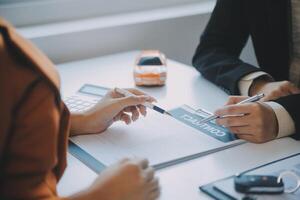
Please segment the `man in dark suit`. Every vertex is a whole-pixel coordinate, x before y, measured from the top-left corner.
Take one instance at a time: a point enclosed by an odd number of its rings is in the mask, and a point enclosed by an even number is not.
[[[234,133],[243,139],[258,143],[265,142],[277,138],[291,135],[300,138],[300,91],[298,88],[300,85],[300,1],[294,0],[218,0],[209,22],[201,38],[201,40],[193,59],[193,64],[200,73],[206,78],[219,86],[229,94],[234,95],[251,96],[263,92],[266,96],[260,103],[250,103],[242,105],[232,105],[246,97],[236,96],[230,98],[228,105],[216,111],[216,115],[228,115],[245,114],[244,116],[236,117],[227,117],[216,121],[220,124],[226,126]],[[259,67],[243,62],[239,57],[241,52],[250,36],[251,36]]]

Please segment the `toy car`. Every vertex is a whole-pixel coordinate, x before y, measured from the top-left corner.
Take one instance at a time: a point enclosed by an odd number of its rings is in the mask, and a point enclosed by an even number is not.
[[[138,86],[161,86],[165,84],[167,76],[167,67],[166,58],[164,54],[157,50],[149,50],[145,51],[142,51],[140,55],[137,58],[135,63],[134,72],[134,76],[135,84]]]

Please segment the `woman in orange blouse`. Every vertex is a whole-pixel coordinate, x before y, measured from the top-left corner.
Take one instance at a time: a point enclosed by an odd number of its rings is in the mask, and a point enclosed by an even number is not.
[[[137,90],[131,89],[130,91],[136,94],[136,97],[123,97],[114,91],[110,91],[93,109],[81,114],[70,114],[61,99],[59,92],[60,83],[58,75],[52,63],[37,49],[28,41],[21,38],[10,24],[0,18],[0,151],[0,199],[25,199],[44,200],[61,199],[56,193],[56,186],[64,171],[66,164],[67,141],[69,136],[85,133],[99,133],[105,130],[115,121],[121,120],[128,124],[132,121],[137,120],[140,114],[146,115],[146,108],[140,105],[148,101],[153,101],[153,99]],[[148,166],[147,160],[123,160],[101,173],[93,185],[88,189],[65,199],[84,200],[149,200],[156,199],[159,195],[158,181],[154,176],[154,170]],[[128,115],[130,111],[132,115]]]

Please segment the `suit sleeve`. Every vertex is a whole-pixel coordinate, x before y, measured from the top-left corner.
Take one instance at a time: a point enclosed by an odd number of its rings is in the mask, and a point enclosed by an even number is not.
[[[248,64],[239,59],[240,54],[246,43],[249,37],[249,33],[243,11],[243,1],[239,0],[218,0],[214,10],[205,30],[200,39],[200,43],[197,48],[193,60],[193,65],[205,78],[221,87],[225,91],[230,94],[239,95],[238,82],[242,77],[260,70],[256,67]]]
[[[284,97],[281,98],[275,101],[284,107],[290,115],[294,122],[296,130],[296,134],[293,137],[296,139],[300,140],[300,103],[299,105],[300,99],[300,94],[296,94],[298,95],[292,95]]]
[[[16,108],[14,115],[15,127],[10,136],[8,149],[6,150],[5,163],[2,169],[3,179],[6,183],[0,185],[0,199],[13,199],[36,200],[53,200],[60,199],[56,193],[57,178],[54,172],[55,167],[58,161],[57,153],[60,113],[56,105],[55,97],[52,91],[42,80],[36,80],[31,84]]]

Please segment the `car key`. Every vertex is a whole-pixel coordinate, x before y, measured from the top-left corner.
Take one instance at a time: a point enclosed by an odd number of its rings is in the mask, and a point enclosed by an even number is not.
[[[234,178],[234,182],[235,190],[238,192],[248,194],[282,194],[284,191],[284,185],[282,181],[278,181],[278,177],[274,176],[254,175],[239,175]]]

